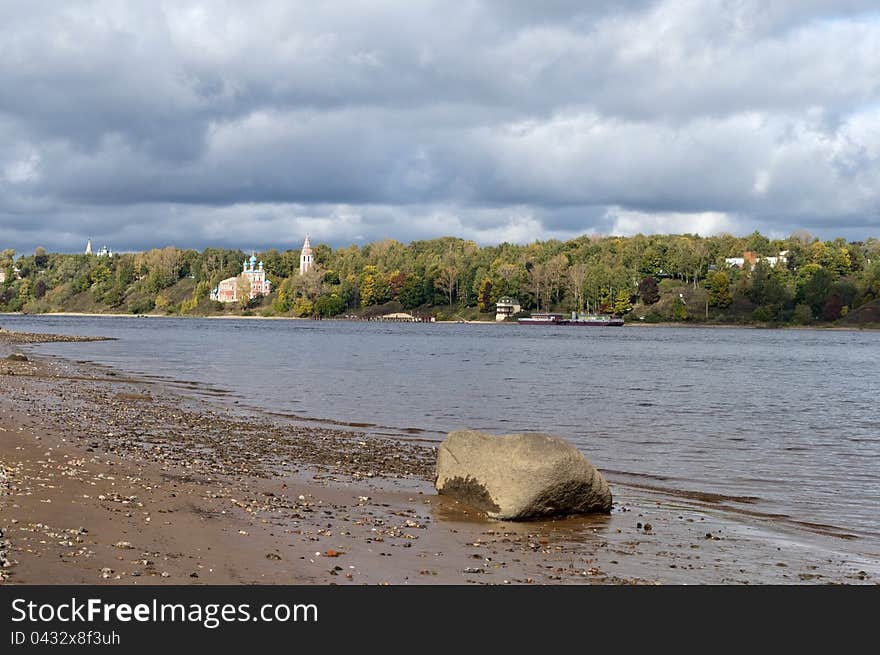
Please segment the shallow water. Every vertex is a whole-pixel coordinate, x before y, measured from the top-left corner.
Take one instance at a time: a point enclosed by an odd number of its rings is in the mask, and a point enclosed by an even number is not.
[[[581,328],[486,325],[87,317],[3,316],[0,324],[9,329],[118,337],[120,341],[39,345],[40,351],[113,366],[130,372],[185,383],[218,402],[230,402],[288,416],[354,425],[371,433],[439,441],[448,430],[468,427],[496,432],[543,431],[571,438],[610,477],[652,488],[816,531],[853,537],[861,552],[880,552],[880,417],[878,413],[880,332],[674,328]]]

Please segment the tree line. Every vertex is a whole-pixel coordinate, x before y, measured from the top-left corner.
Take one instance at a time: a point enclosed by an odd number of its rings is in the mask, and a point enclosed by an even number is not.
[[[299,274],[299,250],[267,250],[257,254],[274,286],[272,295],[233,308],[210,301],[210,293],[220,280],[238,275],[248,252],[210,247],[200,251],[171,247],[100,257],[95,255],[51,253],[39,247],[30,255],[0,250],[0,270],[5,278],[0,288],[0,310],[34,312],[70,311],[190,314],[198,315],[237,312],[277,315],[326,317],[402,310],[433,314],[440,318],[488,316],[501,296],[515,297],[526,311],[595,311],[626,316],[629,320],[806,323],[838,320],[863,305],[880,299],[880,242],[875,237],[855,243],[840,239],[822,241],[802,231],[783,239],[771,239],[757,232],[746,236],[640,235],[625,237],[585,235],[568,241],[548,240],[523,245],[506,243],[481,247],[471,241],[450,237],[401,243],[392,239],[334,249],[324,243],[314,246],[315,267],[304,275]],[[724,259],[754,253],[742,266],[730,266]]]

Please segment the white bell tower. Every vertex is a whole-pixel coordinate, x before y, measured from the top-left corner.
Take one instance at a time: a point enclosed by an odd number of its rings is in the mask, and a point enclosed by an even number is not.
[[[314,266],[314,258],[312,249],[310,245],[310,240],[307,234],[303,245],[300,257],[300,275],[304,274]]]

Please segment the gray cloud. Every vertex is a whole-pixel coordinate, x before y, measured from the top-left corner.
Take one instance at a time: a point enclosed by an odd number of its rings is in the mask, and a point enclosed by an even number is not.
[[[162,245],[258,247],[299,245],[304,230],[335,245],[391,237],[404,240],[454,234],[484,242],[563,238],[585,232],[762,230],[780,236],[803,226],[825,236],[865,237],[880,228],[880,21],[872,2],[661,2],[594,3],[468,2],[454,9],[440,2],[312,3],[94,2],[6,6],[0,34],[0,247],[78,249],[88,235],[122,250]]]

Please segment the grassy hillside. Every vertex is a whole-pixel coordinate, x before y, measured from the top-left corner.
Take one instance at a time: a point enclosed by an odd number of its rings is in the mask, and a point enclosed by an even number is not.
[[[867,327],[880,328],[880,300],[876,300],[867,303],[850,312],[838,322],[842,325],[847,326]]]

